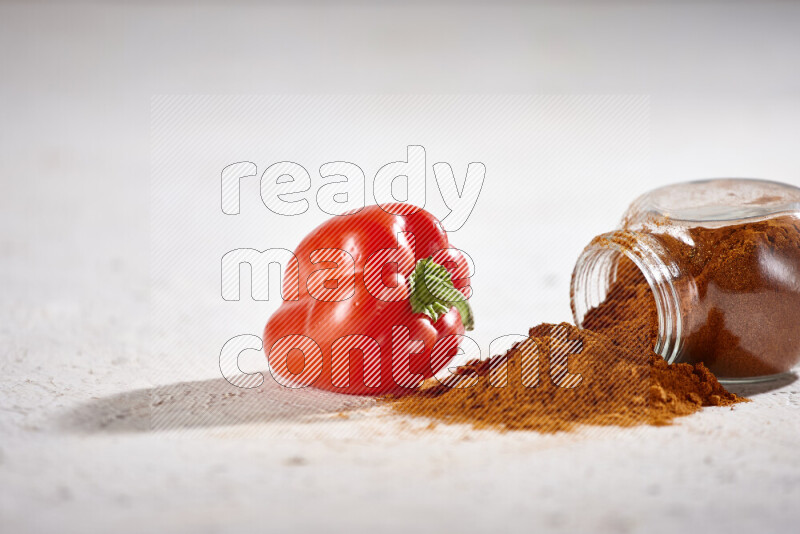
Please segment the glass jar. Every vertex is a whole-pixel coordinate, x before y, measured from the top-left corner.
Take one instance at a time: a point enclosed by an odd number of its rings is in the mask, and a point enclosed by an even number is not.
[[[636,275],[644,278],[656,310],[657,328],[654,350],[669,362],[703,363],[724,382],[748,382],[770,380],[789,372],[800,362],[800,189],[786,184],[752,179],[715,179],[676,184],[653,190],[634,201],[624,215],[619,229],[596,237],[584,250],[577,261],[572,277],[571,302],[575,324],[583,328],[588,315],[604,303],[626,269],[623,264],[635,266]]]

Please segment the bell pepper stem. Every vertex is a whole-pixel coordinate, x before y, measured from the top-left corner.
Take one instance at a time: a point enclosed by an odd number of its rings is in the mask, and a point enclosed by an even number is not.
[[[413,313],[423,313],[435,322],[454,307],[458,310],[466,330],[474,330],[474,317],[470,306],[465,296],[454,286],[451,275],[444,266],[436,263],[430,258],[425,258],[417,262],[414,270],[408,279],[411,291],[410,301]]]

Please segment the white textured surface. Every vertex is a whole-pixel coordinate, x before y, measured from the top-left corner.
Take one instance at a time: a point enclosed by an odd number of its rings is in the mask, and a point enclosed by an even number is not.
[[[629,93],[651,94],[651,169],[639,188],[606,198],[608,213],[602,220],[574,217],[575,243],[613,224],[630,197],[658,183],[700,176],[757,175],[800,185],[796,141],[800,136],[796,22],[800,13],[795,5],[624,6],[519,7],[377,11],[367,7],[319,12],[313,8],[185,7],[0,5],[0,121],[2,308],[0,312],[0,529],[4,532],[218,532],[248,528],[272,531],[346,531],[679,532],[689,529],[711,532],[796,531],[800,522],[800,389],[796,382],[772,391],[754,391],[753,402],[730,409],[709,409],[667,428],[589,430],[575,435],[499,434],[441,427],[424,431],[424,422],[400,420],[331,395],[264,388],[247,392],[231,391],[218,375],[213,358],[184,377],[182,363],[198,354],[151,352],[149,251],[150,96],[165,93],[426,92]],[[545,254],[530,263],[533,300],[493,321],[516,326],[565,317],[569,256],[549,262]],[[538,255],[538,234],[558,208],[530,212],[527,253]],[[149,431],[150,399],[177,416],[160,432]],[[516,182],[487,177],[487,186],[522,187]],[[483,233],[466,229],[475,243],[491,238],[491,226]]]

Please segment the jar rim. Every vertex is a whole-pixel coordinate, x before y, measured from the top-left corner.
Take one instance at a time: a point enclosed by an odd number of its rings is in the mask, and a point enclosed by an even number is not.
[[[676,267],[669,261],[660,244],[650,235],[641,232],[622,230],[601,235],[596,238],[583,250],[576,263],[571,282],[571,307],[574,321],[578,327],[583,328],[582,324],[587,312],[604,301],[609,287],[613,281],[611,270],[621,255],[627,257],[644,276],[650,288],[656,307],[659,325],[657,342],[653,350],[669,363],[678,361],[682,344],[683,322],[678,293],[673,282],[677,275]]]

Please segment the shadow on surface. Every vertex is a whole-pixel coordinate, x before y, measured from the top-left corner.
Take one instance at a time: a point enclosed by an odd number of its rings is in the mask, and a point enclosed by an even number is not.
[[[224,426],[281,421],[304,421],[312,416],[342,412],[367,407],[374,403],[373,399],[326,392],[309,388],[293,389],[284,387],[266,376],[264,382],[259,388],[243,389],[235,387],[222,378],[178,383],[131,391],[92,400],[58,417],[58,425],[63,430],[77,432],[139,432]]]
[[[738,395],[746,397],[750,397],[761,394],[770,392],[787,386],[797,381],[798,377],[795,373],[787,373],[772,380],[764,382],[747,384],[743,383],[724,383],[725,388],[729,391]]]

